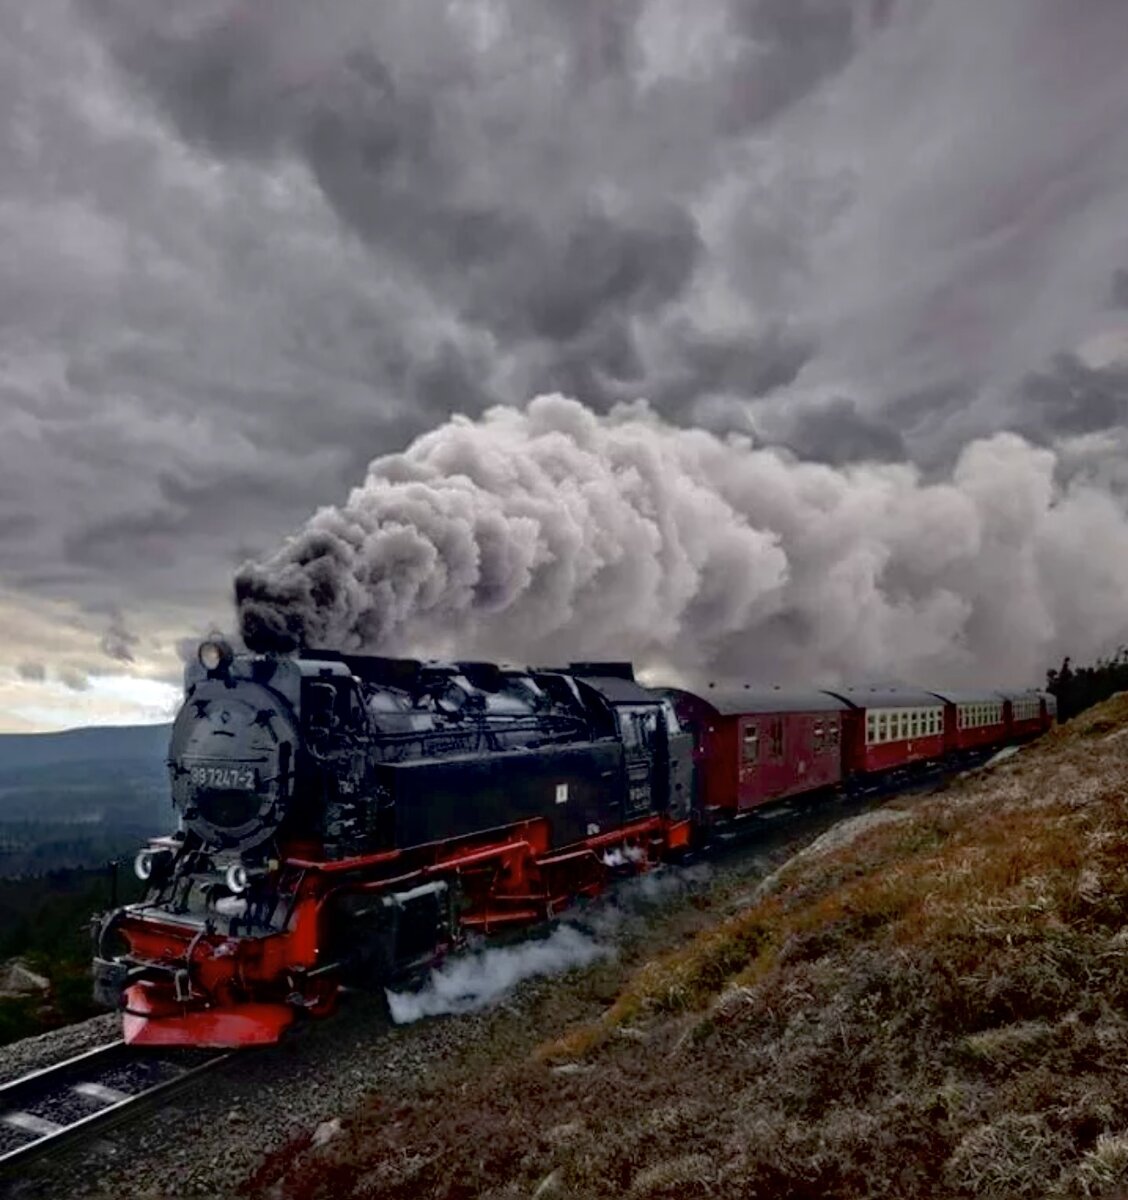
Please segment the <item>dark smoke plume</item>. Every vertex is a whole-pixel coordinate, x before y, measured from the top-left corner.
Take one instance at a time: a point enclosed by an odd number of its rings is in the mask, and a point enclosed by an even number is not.
[[[235,586],[243,637],[255,649],[287,649],[304,644],[367,652],[478,655],[539,662],[585,656],[622,656],[694,677],[749,675],[783,682],[879,675],[1031,683],[1063,647],[1097,644],[1124,631],[1128,573],[1128,520],[1119,504],[1079,473],[1064,485],[1057,477],[1064,461],[1010,433],[969,444],[946,480],[927,484],[913,467],[872,464],[839,468],[806,463],[742,439],[670,427],[639,402],[600,418],[572,399],[543,395],[522,411],[497,407],[477,422],[458,417],[397,454],[377,459],[343,506],[324,508],[273,556],[241,569]]]

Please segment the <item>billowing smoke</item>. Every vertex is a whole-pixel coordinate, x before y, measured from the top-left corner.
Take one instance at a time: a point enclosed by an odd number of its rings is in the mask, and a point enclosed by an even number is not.
[[[968,444],[945,479],[927,480],[912,465],[866,464],[836,467],[805,462],[742,438],[672,427],[639,401],[599,416],[572,399],[556,395],[537,397],[523,410],[496,407],[477,420],[454,418],[397,454],[378,458],[343,506],[323,508],[273,556],[242,568],[235,584],[243,636],[250,646],[275,649],[303,645],[371,652],[477,655],[543,663],[578,657],[621,656],[692,679],[742,677],[784,683],[897,677],[940,683],[1034,683],[1059,654],[1102,648],[1128,628],[1128,516],[1100,468],[1116,446],[1066,443],[1055,453],[1006,432]]]
[[[512,947],[495,947],[460,956],[432,971],[426,984],[419,991],[399,993],[387,990],[386,995],[393,1020],[398,1024],[410,1023],[429,1016],[475,1011],[495,1003],[520,982],[539,976],[559,974],[571,969],[588,965],[613,952],[576,928],[564,925],[557,928],[546,939],[526,941]]]

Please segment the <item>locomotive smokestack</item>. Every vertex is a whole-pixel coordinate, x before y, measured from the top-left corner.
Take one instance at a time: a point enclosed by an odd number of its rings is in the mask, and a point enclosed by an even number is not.
[[[248,565],[241,570],[235,581],[235,595],[243,641],[249,650],[259,653],[288,653],[305,646],[304,628],[301,619],[301,608],[294,602],[295,598],[273,589],[269,578],[262,569]]]
[[[325,645],[324,637],[329,631],[328,623],[340,588],[350,574],[350,562],[343,554],[341,540],[312,527],[287,544],[275,555],[259,564],[246,564],[235,577],[235,594],[243,640],[249,649],[258,652],[286,653],[312,644]]]

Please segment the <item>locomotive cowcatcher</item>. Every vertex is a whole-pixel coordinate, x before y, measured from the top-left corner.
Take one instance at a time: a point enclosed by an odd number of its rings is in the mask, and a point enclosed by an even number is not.
[[[237,1046],[276,1041],[301,1012],[323,1013],[334,1007],[341,985],[392,983],[460,944],[471,930],[485,933],[545,919],[577,898],[601,891],[611,873],[641,869],[689,844],[694,769],[692,737],[681,731],[670,700],[637,684],[627,664],[575,664],[567,670],[528,670],[475,662],[441,663],[308,651],[295,656],[234,653],[226,643],[212,639],[186,669],[185,698],[172,729],[168,768],[179,830],[151,841],[134,863],[148,889],[142,901],[108,913],[97,924],[94,969],[96,998],[124,1011],[125,1038],[132,1043]]]

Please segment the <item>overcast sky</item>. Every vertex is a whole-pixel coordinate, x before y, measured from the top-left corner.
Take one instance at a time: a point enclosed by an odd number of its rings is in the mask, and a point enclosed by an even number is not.
[[[449,419],[559,391],[600,413],[643,396],[669,425],[745,434],[803,460],[850,471],[856,463],[911,464],[923,480],[948,478],[969,442],[1006,429],[1051,452],[1060,483],[1081,474],[1122,514],[1128,400],[1128,72],[1128,6],[1121,0],[393,0],[176,0],[0,0],[0,628],[0,730],[161,717],[175,698],[180,642],[233,623],[232,578],[242,562],[267,556],[320,505],[341,503],[372,461]],[[1114,631],[1108,621],[1078,655],[1102,650]]]

